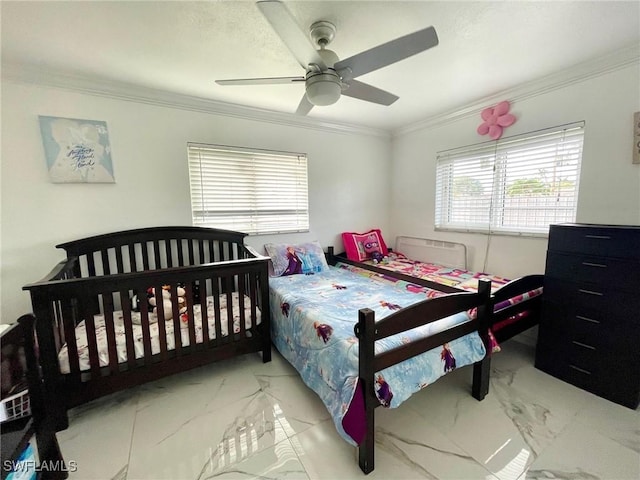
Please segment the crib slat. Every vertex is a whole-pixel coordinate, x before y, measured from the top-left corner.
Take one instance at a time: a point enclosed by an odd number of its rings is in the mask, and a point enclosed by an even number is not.
[[[152,242],[153,246],[154,254],[155,265],[155,269],[160,269],[162,268],[161,264],[160,247],[159,242],[160,241],[156,240]]]
[[[246,334],[245,333],[246,326],[245,325],[245,274],[241,274],[239,278],[238,286],[239,304],[239,308],[240,326],[240,338],[244,339]]]
[[[172,313],[172,317],[174,330],[174,346],[177,358],[182,355],[182,348],[181,321],[180,317],[177,291],[178,287],[177,284],[171,286],[170,294],[171,294]]]
[[[115,273],[124,273],[123,257],[122,252],[122,248],[124,248],[120,246],[115,248],[116,260],[116,264],[117,272]]]
[[[187,301],[187,311],[186,313],[188,317],[189,343],[189,348],[191,352],[196,352],[196,341],[195,324],[193,298],[194,298],[193,289],[193,284],[188,282],[185,286],[186,297]]]
[[[158,336],[161,360],[166,362],[167,356],[166,317],[170,313],[165,311],[162,293],[162,285],[156,285],[155,288],[156,310],[158,330]]]
[[[109,360],[109,368],[112,375],[117,375],[119,372],[118,357],[117,353],[114,320],[114,305],[112,293],[110,293],[103,296],[103,303],[105,324],[107,340]]]
[[[88,277],[92,277],[96,276],[94,253],[92,253],[86,255],[88,273]]]
[[[148,271],[149,269],[149,256],[148,247],[147,243],[149,242],[143,241],[145,242],[141,242],[142,256],[143,263],[143,267],[142,271]]]
[[[127,358],[127,363],[129,370],[133,370],[136,366],[135,341],[133,334],[133,329],[131,305],[127,301],[122,304],[123,319],[125,335]],[[128,291],[120,290],[119,293],[121,299],[128,298]],[[141,299],[146,299],[145,292],[136,291],[138,292],[133,292]],[[147,303],[141,300],[141,305]]]
[[[185,265],[184,260],[183,239],[177,239],[178,257],[178,266],[183,266]]]
[[[87,342],[89,353],[89,361],[92,378],[96,378],[100,376],[100,366],[97,343],[95,321],[92,310],[85,301],[80,301],[80,310],[81,314],[84,319],[87,338]]]
[[[225,260],[224,251],[224,242],[220,240],[218,242],[218,250],[219,256],[218,261],[223,261]]]
[[[187,243],[188,245],[188,254],[189,266],[193,266],[195,262],[194,259],[194,244],[195,240],[189,239]]]
[[[228,334],[226,340],[232,342],[234,338],[234,311],[232,293],[232,286],[233,278],[225,275],[224,279],[226,296],[227,304],[227,320]]]
[[[132,272],[136,272],[138,271],[137,266],[137,262],[135,249],[135,245],[134,244],[130,244],[128,245],[129,255],[129,261],[130,271]]]
[[[108,254],[108,250],[104,249],[100,251],[101,255],[103,272],[103,275],[111,275],[110,268]]]
[[[209,263],[214,263],[215,261],[215,255],[214,251],[215,241],[213,240],[208,240],[209,259]]]
[[[257,323],[257,305],[258,301],[257,296],[257,290],[258,274],[250,274],[249,276],[250,280],[249,285],[250,290],[251,312],[251,328],[252,330],[256,327]]]
[[[202,346],[206,349],[210,342],[209,329],[209,324],[207,304],[207,282],[205,278],[198,279],[199,285],[200,300],[201,312],[201,324],[203,337]],[[217,330],[217,323],[216,324],[216,332]],[[215,321],[217,322],[217,316]],[[217,342],[217,337],[215,341]]]
[[[146,291],[143,290],[142,297],[139,297],[143,299],[140,303],[140,309],[141,323],[144,357],[144,364],[147,366],[151,364],[152,352],[150,330],[149,313],[148,303],[146,300]]]
[[[214,316],[215,336],[215,340],[214,344],[217,345],[221,344],[223,340],[222,330],[221,307],[221,298],[219,284],[219,279],[214,279],[211,281],[212,289],[212,295],[214,302]]]
[[[72,302],[75,301],[70,299],[69,301],[62,301],[62,316],[61,321],[63,322],[64,334],[64,339],[67,344],[67,349],[70,368],[70,372],[72,375],[76,375],[80,373],[79,361],[75,331],[77,316],[74,310]]]
[[[199,260],[198,264],[201,265],[205,263],[205,256],[204,241],[202,240],[198,240],[198,251],[199,257],[198,255]]]
[[[163,242],[165,242],[165,250],[167,266],[169,268],[175,266],[174,264],[173,266],[173,257],[172,250],[171,239],[167,239]]]

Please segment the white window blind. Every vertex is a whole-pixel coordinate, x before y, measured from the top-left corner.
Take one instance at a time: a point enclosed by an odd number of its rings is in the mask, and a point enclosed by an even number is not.
[[[498,232],[509,234],[547,234],[549,224],[575,221],[578,196],[579,179],[583,145],[584,122],[580,122],[526,134],[442,152],[437,154],[435,225],[436,229],[465,231]]]
[[[188,155],[193,223],[197,226],[206,226],[240,231],[250,234],[259,234],[304,231],[309,230],[308,207],[307,159],[305,154],[246,149],[234,147],[188,143]]]

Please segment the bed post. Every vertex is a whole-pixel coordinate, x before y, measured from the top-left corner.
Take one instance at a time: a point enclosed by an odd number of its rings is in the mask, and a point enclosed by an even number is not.
[[[327,248],[327,252],[325,255],[328,264],[334,266],[336,263],[335,255],[333,246],[328,246]]]
[[[30,400],[30,407],[36,433],[36,442],[40,461],[60,461],[60,471],[51,471],[51,478],[59,478],[64,479],[68,478],[64,462],[57,439],[55,427],[52,423],[52,419],[47,415],[40,378],[38,361],[36,352],[34,331],[35,323],[35,317],[31,314],[25,314],[18,319],[24,338],[24,350],[27,369],[26,373]]]
[[[359,340],[359,380],[364,398],[366,430],[365,437],[358,447],[358,459],[361,470],[366,474],[374,470],[374,452],[375,442],[374,431],[375,427],[374,412],[379,403],[375,394],[374,384],[375,332],[375,314],[373,310],[367,308],[359,310],[359,319],[354,331]]]
[[[39,352],[39,358],[42,371],[44,394],[46,402],[45,408],[47,408],[54,421],[56,431],[68,429],[69,424],[66,405],[66,394],[59,368],[54,330],[56,322],[51,313],[46,295],[42,294],[39,289],[31,289],[31,295],[33,310]]]
[[[491,281],[486,279],[480,279],[478,285],[478,292],[482,301],[478,307],[476,319],[478,323],[478,331],[483,341],[486,351],[485,357],[481,361],[474,363],[473,375],[472,396],[480,401],[486,396],[489,390],[489,386],[491,359],[490,343],[488,338],[489,322],[490,315],[493,311],[493,304],[491,294]]]
[[[271,361],[271,337],[270,314],[270,303],[268,281],[269,276],[268,271],[268,261],[263,261],[259,271],[259,286],[261,294],[261,323],[263,339],[262,359],[263,363],[267,363]]]

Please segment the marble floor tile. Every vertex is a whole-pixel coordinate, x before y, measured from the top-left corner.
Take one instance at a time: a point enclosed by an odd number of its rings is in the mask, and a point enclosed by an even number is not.
[[[77,470],[70,472],[70,479],[90,479],[115,478],[127,470],[131,445],[131,439],[136,412],[139,393],[135,388],[104,397],[69,411],[69,428],[57,433],[58,440],[67,465],[72,461],[76,464]]]
[[[275,414],[289,437],[301,432],[331,418],[330,414],[317,394],[304,384],[294,367],[277,366],[273,372],[259,370],[263,373],[256,374],[255,378],[272,403]],[[286,362],[280,355],[273,355],[280,358],[276,362]]]
[[[203,478],[229,468],[286,439],[286,434],[275,416],[272,405],[264,393],[256,387],[252,393],[237,397],[230,403],[216,404],[215,390],[211,390],[212,396],[207,403],[193,401],[188,403],[192,408],[183,408],[185,396],[175,394],[176,399],[164,397],[162,403],[154,403],[137,412],[132,440],[128,478],[149,479]]]
[[[623,406],[618,405],[594,395],[590,395],[587,403],[576,416],[576,422],[586,426],[593,430],[634,451],[640,455],[640,410],[633,410]]]
[[[525,479],[536,480],[558,479],[565,480],[581,479],[590,480],[637,480],[640,476],[640,455],[636,451],[622,447],[616,442],[608,438],[586,425],[576,422],[571,425],[558,438],[554,444],[554,448],[549,448],[527,469]]]
[[[471,478],[498,480],[495,476],[446,436],[439,431],[434,425],[411,409],[402,407],[395,409],[380,409],[376,414],[376,452],[385,452],[399,460],[409,470],[406,478],[429,478],[447,480],[454,480]]]
[[[71,473],[70,479],[142,480],[259,479],[318,479],[343,480],[372,478],[399,479],[484,480],[619,480],[640,478],[640,411],[622,407],[571,386],[534,368],[534,349],[511,340],[492,360],[492,377],[489,395],[480,403],[471,396],[471,366],[456,370],[414,395],[397,409],[376,409],[376,431],[375,470],[365,478],[357,463],[357,449],[341,438],[320,398],[303,383],[295,369],[273,349],[273,361],[263,364],[259,355],[251,354],[195,369],[109,396],[70,411],[70,428],[57,434],[64,457],[77,462],[79,471]]]
[[[309,480],[309,478],[289,439],[286,439],[253,455],[249,456],[246,460],[238,462],[212,474],[199,477],[203,480],[218,479],[233,480],[256,479]]]

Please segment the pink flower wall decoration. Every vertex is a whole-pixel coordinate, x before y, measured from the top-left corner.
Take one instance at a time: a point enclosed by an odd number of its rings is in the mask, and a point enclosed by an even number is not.
[[[516,122],[516,117],[509,113],[510,105],[509,101],[502,101],[495,106],[484,109],[481,113],[481,115],[483,122],[477,129],[477,133],[481,135],[489,134],[491,139],[496,140],[502,136],[504,128],[509,126]]]

